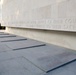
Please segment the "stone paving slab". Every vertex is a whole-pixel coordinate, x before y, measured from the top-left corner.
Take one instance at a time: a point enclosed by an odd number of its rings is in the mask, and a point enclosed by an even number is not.
[[[43,71],[42,71],[36,67],[28,61],[21,57],[20,58],[16,58],[8,60],[1,62],[0,63],[0,75],[39,75],[43,73]]]
[[[14,50],[20,50],[21,49],[34,47],[39,46],[44,46],[45,44],[41,42],[33,40],[20,40],[22,41],[18,41],[6,42],[2,42],[5,44],[9,47]]]
[[[0,52],[5,52],[11,50],[7,45],[0,43]]]
[[[17,37],[14,35],[10,35],[12,34],[8,35],[10,34],[6,35],[0,35],[0,38],[12,37]]]
[[[45,44],[45,43],[34,40],[30,40],[30,39],[25,40],[26,38],[21,37],[9,34],[7,34],[5,33],[4,35],[0,35],[0,75],[68,75],[66,74],[71,75],[75,75],[76,73],[76,51],[75,51],[65,48],[50,44],[49,46],[49,44]],[[0,34],[4,34],[2,33],[0,33]]]
[[[44,75],[76,75],[76,61],[74,61],[66,65],[56,69],[46,74],[41,74]]]
[[[44,47],[39,47],[27,49],[25,49],[21,51],[19,51],[19,55],[20,54],[34,64],[38,67],[46,72],[50,71],[58,67],[70,62],[76,59],[76,55],[75,51],[72,51],[68,50],[65,48],[62,49],[58,47],[59,48],[55,47],[57,48],[52,47],[52,48],[48,46],[42,46]],[[18,54],[18,51],[17,52]]]
[[[17,57],[13,55],[13,56],[10,54],[9,54],[8,50],[7,52],[4,52],[0,53],[0,62],[7,60],[9,60],[14,58]]]
[[[18,62],[24,67],[34,74],[34,75],[37,74],[41,74],[45,72],[43,71],[36,66],[32,63],[23,57],[22,57],[20,58],[19,58]]]
[[[1,70],[0,75],[34,75],[32,73],[25,68],[20,64],[16,61],[18,60],[9,60],[11,61],[7,61],[0,63],[0,72]]]
[[[27,40],[28,39],[18,36],[14,37],[12,37],[0,38],[1,43],[2,42],[6,42],[17,41],[23,40]]]

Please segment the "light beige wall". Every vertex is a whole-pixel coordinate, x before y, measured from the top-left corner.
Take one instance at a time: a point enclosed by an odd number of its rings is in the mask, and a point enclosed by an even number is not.
[[[76,33],[70,32],[64,32],[54,31],[42,30],[28,29],[14,28],[7,27],[6,30],[6,32],[18,35],[26,37],[33,39],[39,40],[44,42],[53,44],[65,47],[69,48],[74,49],[76,50]]]
[[[49,43],[50,43],[66,47],[73,49],[76,49],[76,32],[75,34],[76,30],[76,0],[3,0],[2,11],[2,25],[7,27],[6,32],[8,32],[19,35],[34,39],[42,41]],[[17,27],[15,28],[10,28],[12,27]],[[53,31],[51,30],[56,30],[54,31]],[[66,30],[68,32],[65,32]],[[59,31],[55,31],[57,30]],[[63,30],[64,32],[62,32]],[[42,30],[43,29],[45,30]]]
[[[2,25],[5,26],[13,27],[28,28],[40,29],[53,30],[69,31],[71,31],[76,32],[76,0],[3,0],[2,11]]]

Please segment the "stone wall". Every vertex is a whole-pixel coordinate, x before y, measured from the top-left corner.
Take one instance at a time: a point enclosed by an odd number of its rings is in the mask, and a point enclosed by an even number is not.
[[[3,8],[2,11],[2,15],[3,13],[2,18],[3,18],[2,25],[8,26],[11,27],[28,28],[41,29],[50,30],[54,30],[67,31],[71,31],[76,32],[76,0],[4,0],[2,8]]]
[[[57,45],[65,47],[76,50],[76,33],[74,32],[64,32],[60,31],[62,32],[58,31],[44,30],[33,29],[21,28],[13,28],[7,27],[6,30],[6,32],[18,35],[32,39],[38,40],[41,41],[48,43]]]
[[[2,10],[2,25],[7,27],[6,30],[6,32],[22,36],[27,37],[33,39],[39,40],[45,42],[58,45],[73,49],[75,49],[76,51],[76,0],[5,0],[3,1]]]

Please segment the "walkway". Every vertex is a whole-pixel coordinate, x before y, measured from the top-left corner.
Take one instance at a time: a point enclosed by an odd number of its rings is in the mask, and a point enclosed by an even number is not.
[[[50,44],[50,45],[43,42],[38,41],[22,37],[6,33],[2,32],[0,32],[0,75],[76,75],[76,51],[65,48]]]

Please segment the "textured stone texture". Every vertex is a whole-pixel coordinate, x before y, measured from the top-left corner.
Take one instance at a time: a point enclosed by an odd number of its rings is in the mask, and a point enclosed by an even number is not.
[[[9,35],[0,35],[0,38],[11,37],[17,37],[15,35],[11,35],[7,34]]]
[[[76,75],[76,61],[75,61],[71,63],[62,67],[56,69],[44,75]]]
[[[38,41],[27,39],[29,40],[25,40],[13,41],[9,42],[11,41],[6,42],[2,42],[2,43],[7,45],[9,47],[14,50],[22,49],[35,47],[40,46],[44,46],[46,44]]]
[[[8,0],[4,0],[2,7],[2,25],[12,27],[28,28],[43,29],[52,30],[56,30],[71,31],[76,31],[76,25],[75,27],[76,21],[76,0],[30,0],[32,1],[28,0],[14,0],[12,1]]]
[[[25,40],[28,42],[26,42],[23,40],[17,40],[18,36],[17,37],[15,41],[14,40],[10,41],[7,41],[8,40],[12,38],[9,38],[7,39],[6,35],[5,37],[7,40],[5,41],[7,42],[0,42],[0,75],[51,75],[49,74],[56,75],[67,75],[67,74],[71,75],[75,75],[76,71],[76,61],[75,63],[76,59],[76,51],[72,50],[62,47],[60,47],[55,45],[49,44],[51,45],[47,44],[43,46],[40,46],[34,47],[35,46],[39,44],[39,45],[42,44],[42,45],[45,44],[39,41],[29,39]],[[27,48],[26,50],[26,46],[27,46],[29,45],[30,48]],[[30,46],[33,45],[32,49]],[[18,48],[14,50],[13,49],[13,48]],[[25,49],[23,49],[24,47],[25,45]],[[1,34],[0,36],[2,36]],[[13,38],[15,37],[11,37]],[[1,37],[0,39],[2,39]]]
[[[26,37],[29,38],[41,41],[52,44],[58,45],[63,47],[67,47],[67,48],[76,50],[76,33],[68,32],[52,31],[40,30],[29,29],[25,28],[27,29],[21,28],[13,28],[8,27],[6,28],[6,32],[10,33],[9,32],[13,34],[22,36],[26,38]],[[24,36],[24,34],[25,34],[25,35]]]
[[[6,42],[17,41],[24,40],[28,40],[25,38],[21,37],[17,36],[19,37],[15,36],[17,37],[12,37],[0,38],[1,43],[2,42]]]
[[[21,55],[33,63],[38,67],[45,71],[46,72],[50,71],[65,64],[67,64],[67,63],[76,59],[76,52],[74,55],[74,51],[71,51],[67,49],[59,47],[57,47],[53,45],[49,46],[37,47],[36,48],[24,49],[21,51],[20,49],[19,54]],[[16,55],[17,53],[18,52],[14,53],[16,52],[12,53]]]

